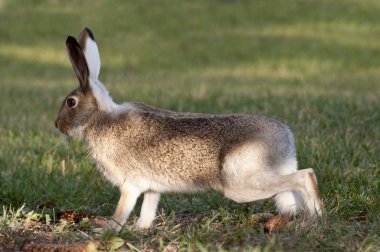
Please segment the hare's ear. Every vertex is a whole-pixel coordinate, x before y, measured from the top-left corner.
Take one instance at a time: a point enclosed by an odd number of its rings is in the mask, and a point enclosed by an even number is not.
[[[97,45],[95,41],[95,39],[91,30],[86,27],[82,30],[82,31],[79,36],[79,43],[82,49],[85,53],[86,58],[88,65],[91,79],[98,79],[101,63],[100,61],[100,57]]]
[[[89,71],[84,52],[83,51],[78,43],[74,37],[68,36],[66,43],[67,52],[74,70],[79,81],[81,89],[85,92],[89,87]]]

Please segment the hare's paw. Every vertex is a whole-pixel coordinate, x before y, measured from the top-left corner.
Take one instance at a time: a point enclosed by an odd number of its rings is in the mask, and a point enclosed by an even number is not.
[[[140,229],[146,229],[150,228],[152,224],[152,220],[145,219],[140,217],[137,221],[136,224],[137,228]]]

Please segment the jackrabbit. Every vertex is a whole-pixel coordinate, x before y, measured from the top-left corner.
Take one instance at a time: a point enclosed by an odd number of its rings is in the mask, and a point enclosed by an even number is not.
[[[255,115],[215,115],[192,113],[181,113],[157,108],[140,103],[129,103],[118,104],[114,103],[107,90],[98,78],[100,67],[100,58],[96,42],[91,31],[86,27],[79,35],[79,44],[74,37],[69,36],[66,41],[68,55],[80,85],[65,98],[55,122],[56,127],[64,134],[82,139],[88,144],[89,150],[99,169],[109,181],[120,188],[121,196],[113,216],[112,227],[116,228],[124,224],[135,205],[137,198],[144,193],[141,211],[137,224],[138,228],[147,228],[151,226],[161,194],[165,192],[189,192],[211,188],[223,192],[226,197],[238,202],[249,202],[274,197],[279,213],[285,215],[293,215],[304,206],[305,211],[310,217],[322,214],[321,203],[319,198],[316,177],[312,169],[297,170],[297,163],[294,139],[291,131],[287,126],[271,118]]]

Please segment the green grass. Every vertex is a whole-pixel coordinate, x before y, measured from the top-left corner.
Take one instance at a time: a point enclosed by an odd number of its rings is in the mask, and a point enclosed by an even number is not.
[[[64,96],[77,85],[66,52],[64,42],[68,34],[77,35],[85,25],[92,29],[98,42],[102,61],[101,78],[117,101],[140,101],[157,106],[178,111],[217,113],[251,113],[268,115],[287,123],[296,135],[300,168],[313,167],[317,175],[326,215],[319,226],[309,229],[296,227],[271,235],[264,234],[261,225],[250,222],[250,216],[257,212],[273,212],[275,208],[270,201],[238,205],[213,192],[190,194],[168,194],[159,202],[160,214],[153,229],[145,232],[135,230],[122,232],[119,236],[128,242],[127,249],[162,249],[169,244],[184,250],[256,250],[311,251],[315,250],[348,251],[375,251],[380,249],[380,155],[380,2],[375,0],[305,1],[240,1],[236,0],[184,1],[113,1],[108,3],[99,1],[81,1],[80,5],[74,1],[32,1],[0,0],[0,205],[17,209],[24,205],[38,211],[43,208],[72,209],[104,216],[111,216],[119,196],[118,190],[105,181],[88,158],[82,143],[66,140],[54,129],[54,119]],[[88,237],[82,235],[75,238],[109,240],[107,236],[99,237],[87,229]],[[9,235],[9,226],[0,225],[0,238]],[[80,227],[71,226],[64,229],[66,233],[78,234]],[[130,224],[137,218],[133,213]],[[64,242],[66,238],[60,238],[56,242]]]

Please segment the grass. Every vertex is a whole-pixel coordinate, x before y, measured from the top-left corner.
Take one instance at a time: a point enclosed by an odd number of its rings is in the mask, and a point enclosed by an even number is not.
[[[154,228],[148,231],[124,230],[117,236],[126,241],[122,249],[137,250],[178,248],[182,250],[311,251],[376,251],[380,249],[380,171],[379,167],[380,109],[380,4],[377,0],[349,1],[240,1],[236,0],[128,2],[82,1],[80,6],[74,1],[19,1],[1,0],[0,8],[0,203],[4,208],[0,223],[0,246],[17,246],[29,239],[62,243],[83,240],[100,240],[102,249],[109,249],[113,235],[100,235],[80,224],[46,223],[45,214],[55,218],[58,211],[73,210],[99,216],[111,216],[119,196],[117,188],[113,188],[95,169],[81,143],[62,138],[54,127],[54,119],[64,96],[77,85],[64,46],[67,34],[77,35],[85,25],[92,29],[98,42],[102,59],[101,78],[117,101],[140,101],[172,110],[214,113],[245,113],[266,114],[287,123],[296,134],[300,168],[314,167],[326,213],[320,225],[311,229],[296,227],[270,235],[262,233],[262,224],[252,222],[251,215],[258,212],[275,212],[271,201],[246,204],[236,204],[211,191],[193,194],[169,194],[164,196],[159,205],[160,213]],[[31,210],[39,214],[35,220],[26,221]],[[24,213],[15,214],[25,204]],[[134,212],[129,223],[137,219]]]

